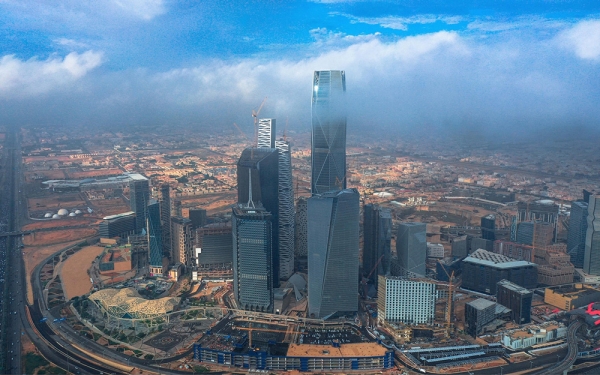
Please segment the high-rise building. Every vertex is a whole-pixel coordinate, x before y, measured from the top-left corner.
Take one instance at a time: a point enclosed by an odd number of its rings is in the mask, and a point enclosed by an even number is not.
[[[257,143],[257,147],[262,148],[275,148],[276,130],[276,120],[263,118],[259,120],[258,125]]]
[[[368,276],[371,273],[371,281],[376,283],[378,275],[390,275],[391,249],[391,242],[392,222],[390,210],[373,204],[366,204],[363,210],[364,243],[363,250],[363,273]]]
[[[378,275],[378,317],[388,322],[398,322],[406,324],[432,324],[435,317],[435,309],[438,293],[435,282],[423,280],[413,280],[401,277],[386,276]]]
[[[194,209],[190,209],[189,212],[189,218],[192,222],[192,226],[194,230],[204,226],[207,224],[207,214],[205,209],[201,209],[198,208]]]
[[[590,195],[588,204],[587,229],[585,243],[584,263],[583,268],[584,272],[590,275],[600,275],[600,195]]]
[[[346,189],[339,191],[332,191],[315,195],[308,199],[307,207],[308,223],[308,305],[310,317],[325,318],[337,313],[342,314],[358,312],[358,279],[359,257],[359,192],[355,189]]]
[[[245,205],[240,204],[233,208],[232,217],[233,247],[234,295],[239,309],[264,312],[273,312],[274,302],[273,290],[274,286],[272,250],[272,216],[259,204],[254,204],[251,198],[249,203]]]
[[[191,220],[181,217],[171,217],[171,236],[172,241],[171,246],[171,262],[174,264],[180,263],[187,267],[192,265],[194,234]]]
[[[533,243],[534,227],[534,223],[531,221],[522,222],[518,223],[517,227],[516,242],[527,245],[532,245]]]
[[[559,210],[559,206],[551,200],[544,199],[529,203],[521,202],[518,203],[518,222],[531,221],[540,221],[550,223],[554,229],[554,238],[555,242],[557,233],[556,229],[558,220]]]
[[[346,88],[344,71],[315,71],[313,79],[312,102],[312,128],[311,151],[311,188],[312,194],[319,194],[334,190],[341,190],[346,188],[346,115],[345,94]]]
[[[491,301],[481,298],[478,299],[465,304],[465,331],[473,337],[477,337],[482,331],[484,326],[494,320],[496,316],[496,308],[497,304]]]
[[[426,255],[427,249],[426,224],[417,222],[409,222],[407,223],[401,223],[398,227],[396,241],[396,250],[402,274],[401,276],[426,276]]]
[[[304,197],[300,197],[296,203],[295,226],[295,268],[299,271],[305,271],[307,267],[308,244],[307,235],[307,227],[308,223],[307,214],[307,199]]]
[[[147,222],[146,226],[147,228],[149,259],[149,269],[151,274],[163,275],[162,263],[163,257],[162,240],[161,211],[159,202],[153,199],[150,199],[147,210]]]
[[[127,238],[127,236],[135,233],[135,227],[136,219],[134,211],[107,216],[99,223],[99,235],[103,238],[111,238],[116,237]]]
[[[272,270],[274,279],[273,282],[275,287],[279,287],[279,270],[280,266],[279,249],[279,233],[277,224],[279,219],[279,159],[277,149],[271,148],[248,148],[243,151],[237,164],[238,204],[248,205],[251,200],[257,206],[260,204],[271,215],[271,219],[274,224],[270,231],[273,237],[271,241],[273,265]]]
[[[587,229],[588,203],[586,202],[574,201],[571,205],[567,245],[567,251],[570,256],[571,261],[576,268],[583,268],[585,249],[585,241]]]
[[[279,278],[284,281],[290,278],[294,271],[294,246],[295,224],[294,199],[292,177],[291,152],[289,142],[282,140],[276,140],[275,145],[278,151],[279,163],[279,181],[278,185],[279,201],[279,208],[278,231],[279,239],[278,243],[279,249]]]
[[[171,209],[170,186],[167,184],[162,184],[160,190],[160,212],[162,228],[162,241],[163,243],[162,248],[165,255],[169,256],[171,252]]]
[[[146,222],[146,211],[149,199],[150,199],[150,188],[148,179],[140,174],[134,173],[129,175],[131,179],[129,183],[129,189],[130,207],[133,212],[135,212],[136,217],[135,226],[136,233],[140,233],[145,226]]]
[[[217,276],[230,275],[232,269],[233,257],[232,228],[230,223],[214,223],[201,227],[196,230],[195,261],[197,269],[200,275],[213,275]]]
[[[495,215],[491,214],[481,218],[481,232],[482,238],[487,240],[494,241],[495,241]]]
[[[497,285],[496,297],[498,303],[511,309],[511,320],[518,324],[526,324],[531,322],[531,309],[533,294],[531,291],[507,280],[501,280]]]
[[[544,248],[547,246],[551,245],[554,237],[554,227],[552,223],[539,220],[534,222],[534,221],[521,222],[518,224],[517,235],[517,242],[527,245],[531,245],[535,248]]]

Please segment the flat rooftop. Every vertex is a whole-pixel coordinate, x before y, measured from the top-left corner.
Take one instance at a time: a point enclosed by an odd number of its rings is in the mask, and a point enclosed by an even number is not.
[[[387,351],[385,347],[376,343],[350,343],[346,344],[341,344],[340,347],[334,347],[330,345],[297,344],[290,344],[286,356],[291,357],[365,357],[384,356]]]

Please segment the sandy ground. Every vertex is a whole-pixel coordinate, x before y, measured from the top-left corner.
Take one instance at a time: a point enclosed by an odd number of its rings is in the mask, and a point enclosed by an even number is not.
[[[59,230],[48,232],[38,232],[33,235],[24,236],[23,243],[28,246],[38,246],[58,244],[85,238],[95,235],[97,230],[93,228],[82,228],[78,229]]]
[[[61,276],[63,288],[65,295],[65,299],[68,300],[74,297],[83,295],[89,292],[92,286],[89,276],[87,272],[92,262],[105,248],[98,246],[89,246],[80,250],[76,253],[70,256],[65,262],[61,271]]]
[[[47,246],[35,247],[27,246],[23,249],[25,266],[27,275],[27,295],[28,301],[31,305],[33,302],[33,294],[31,285],[30,281],[33,270],[40,262],[48,257],[52,254],[60,250],[69,246],[73,245],[80,241],[71,241],[71,242]]]
[[[123,173],[120,169],[116,168],[112,169],[94,170],[87,171],[69,172],[69,179],[80,179],[97,177],[104,176],[117,176]]]
[[[85,218],[80,216],[75,218],[61,219],[55,219],[43,221],[37,221],[26,225],[22,227],[22,230],[28,230],[41,229],[54,228],[65,227],[78,226],[87,224],[91,226],[96,225],[99,219],[91,218]]]
[[[81,199],[80,194],[64,194],[66,195],[48,197],[40,198],[28,198],[28,207],[30,211],[46,211],[51,212],[56,211],[61,208],[73,208],[75,207],[81,209],[84,207],[87,207],[87,203]]]

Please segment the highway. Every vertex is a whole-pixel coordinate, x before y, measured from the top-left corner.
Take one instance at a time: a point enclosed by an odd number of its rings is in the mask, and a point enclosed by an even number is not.
[[[576,334],[578,329],[584,324],[581,320],[572,321],[568,328],[567,336],[568,348],[567,354],[564,359],[555,365],[548,368],[535,374],[536,375],[550,375],[561,374],[571,368],[575,362],[577,358],[578,348],[578,342]]]

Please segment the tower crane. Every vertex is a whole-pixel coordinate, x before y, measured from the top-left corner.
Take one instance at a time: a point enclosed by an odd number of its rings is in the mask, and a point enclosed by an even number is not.
[[[252,116],[254,119],[254,143],[253,147],[257,147],[258,141],[258,118],[259,114],[265,103],[267,99],[267,97],[265,97],[256,111],[252,109]]]
[[[446,314],[446,319],[447,329],[446,334],[448,337],[450,336],[451,326],[452,325],[451,320],[451,316],[453,300],[453,284],[454,275],[455,271],[453,269],[450,275],[439,259],[438,262],[442,267],[441,267],[449,278],[449,288],[447,305]]]

